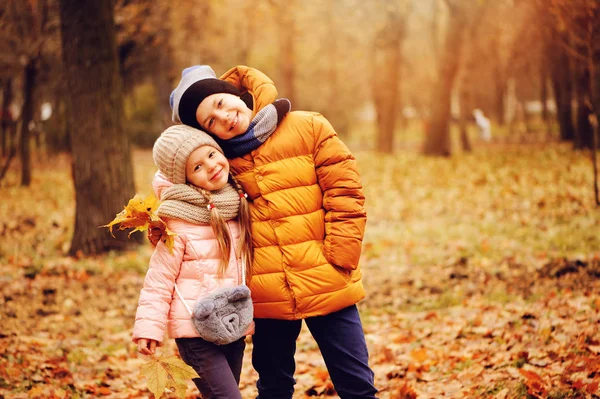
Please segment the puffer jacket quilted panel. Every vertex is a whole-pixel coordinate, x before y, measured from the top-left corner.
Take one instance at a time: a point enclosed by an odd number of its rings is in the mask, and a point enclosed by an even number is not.
[[[195,225],[184,221],[171,219],[167,221],[168,228],[177,234],[172,254],[161,241],[152,256],[140,295],[133,332],[133,341],[141,338],[152,339],[162,342],[166,330],[171,338],[199,337],[191,321],[188,311],[175,290],[176,285],[189,308],[193,308],[195,301],[225,287],[234,287],[242,283],[242,271],[241,260],[236,257],[233,248],[227,270],[221,279],[218,275],[220,249],[211,227]],[[228,225],[234,241],[239,239],[239,230],[237,222],[229,220]]]

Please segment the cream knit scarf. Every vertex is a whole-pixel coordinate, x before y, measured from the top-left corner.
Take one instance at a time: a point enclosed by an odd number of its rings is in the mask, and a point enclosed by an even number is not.
[[[206,196],[201,193],[198,189],[190,185],[184,184],[175,184],[163,191],[161,195],[161,203],[157,212],[160,217],[166,217],[179,219],[196,224],[210,224],[210,206],[213,205],[217,209],[224,220],[228,220],[235,219],[238,215],[240,203],[240,195],[236,189],[228,182],[224,187],[218,190],[211,192]]]

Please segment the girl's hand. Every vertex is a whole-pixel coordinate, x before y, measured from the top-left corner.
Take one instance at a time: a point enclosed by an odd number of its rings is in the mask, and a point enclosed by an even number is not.
[[[137,341],[138,348],[138,352],[144,355],[153,355],[155,352],[158,343],[156,340],[150,339],[144,339],[142,338]]]
[[[153,227],[149,227],[147,233],[148,239],[151,243],[153,246],[157,246],[158,243],[164,231],[165,230],[155,226]]]

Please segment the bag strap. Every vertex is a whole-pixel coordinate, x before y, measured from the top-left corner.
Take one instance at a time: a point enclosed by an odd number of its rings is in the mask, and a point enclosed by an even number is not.
[[[187,304],[177,286],[177,285],[176,281],[174,285],[175,287],[175,289],[180,299],[184,305],[190,316],[192,316],[192,312],[188,305]]]
[[[175,282],[174,286],[177,294],[184,305],[186,309],[190,315],[192,317],[193,313],[189,306],[187,304],[180,291],[177,286],[177,283]],[[246,285],[245,268],[245,260],[243,256],[242,257],[241,261],[242,263],[242,285]]]

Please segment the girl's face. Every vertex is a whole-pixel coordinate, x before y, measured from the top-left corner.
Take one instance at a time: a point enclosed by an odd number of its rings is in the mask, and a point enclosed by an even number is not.
[[[187,159],[185,170],[186,170],[186,180],[191,184],[208,191],[214,191],[222,188],[228,183],[229,169],[229,163],[223,154],[212,146],[204,145],[194,150]]]
[[[246,132],[251,121],[252,116],[252,112],[239,97],[228,93],[218,93],[206,97],[198,107],[196,113],[197,121],[204,130],[214,135],[223,140],[228,140]]]

